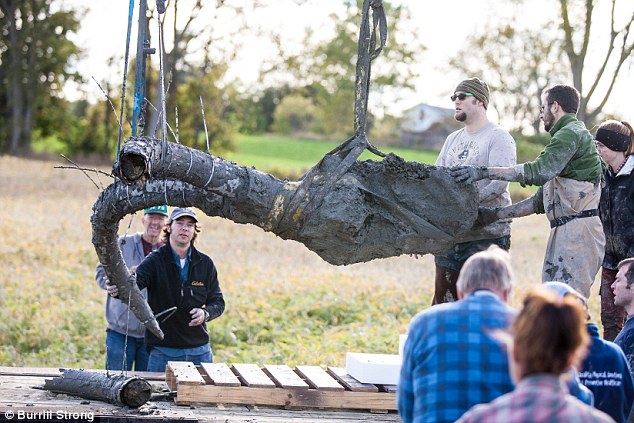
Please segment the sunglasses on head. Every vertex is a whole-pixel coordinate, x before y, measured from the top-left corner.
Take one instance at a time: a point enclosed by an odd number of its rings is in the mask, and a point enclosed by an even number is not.
[[[450,97],[452,101],[456,101],[456,99],[460,100],[461,101],[465,100],[466,97],[471,97],[475,96],[471,93],[458,93],[460,94],[455,94]]]

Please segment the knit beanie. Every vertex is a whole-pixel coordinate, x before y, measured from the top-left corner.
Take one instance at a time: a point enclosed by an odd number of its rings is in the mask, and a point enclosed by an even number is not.
[[[483,81],[478,78],[471,78],[463,81],[459,83],[453,92],[461,91],[473,94],[475,98],[483,103],[485,109],[487,109],[489,101],[489,89],[487,84]]]
[[[614,131],[604,128],[599,128],[595,136],[595,140],[600,142],[606,146],[609,149],[613,151],[624,152],[628,150],[631,140],[631,136],[627,135]]]

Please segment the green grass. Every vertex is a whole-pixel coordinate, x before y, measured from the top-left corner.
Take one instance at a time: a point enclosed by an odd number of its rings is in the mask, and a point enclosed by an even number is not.
[[[287,137],[262,135],[238,135],[236,142],[236,150],[223,155],[224,158],[244,166],[252,166],[261,171],[283,177],[299,177],[312,167],[327,153],[346,140],[322,141],[295,139]],[[383,153],[393,152],[409,161],[414,161],[433,164],[438,153],[434,151],[428,151],[398,148],[391,148],[379,147]],[[380,160],[380,157],[366,151],[360,156],[359,160]]]

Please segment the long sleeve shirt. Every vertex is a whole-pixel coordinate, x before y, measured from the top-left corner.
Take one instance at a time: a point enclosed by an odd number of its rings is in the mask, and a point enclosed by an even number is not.
[[[550,130],[551,140],[536,159],[523,164],[524,182],[529,185],[542,185],[557,176],[582,181],[595,183],[600,181],[603,170],[600,157],[596,149],[592,135],[586,128],[583,122],[577,120],[574,114],[566,114],[560,118]]]

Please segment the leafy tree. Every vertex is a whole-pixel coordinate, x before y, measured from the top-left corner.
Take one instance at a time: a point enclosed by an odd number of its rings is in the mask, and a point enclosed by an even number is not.
[[[0,121],[4,126],[0,132],[7,136],[0,137],[0,150],[11,154],[28,153],[31,149],[33,130],[37,127],[42,136],[50,135],[55,128],[56,122],[47,118],[49,111],[59,112],[59,107],[65,107],[66,103],[57,98],[65,81],[80,78],[70,71],[70,60],[78,57],[80,50],[67,36],[71,33],[77,31],[79,24],[75,11],[55,10],[52,0],[0,0],[0,31],[4,34],[0,38],[0,93],[3,116]]]
[[[228,86],[229,94],[229,100],[226,112],[234,127],[238,132],[247,134],[260,133],[266,132],[271,130],[274,119],[274,114],[277,107],[285,96],[293,91],[287,84],[280,87],[268,87],[254,93],[251,89],[245,92],[238,92],[235,86]]]
[[[482,33],[471,38],[461,50],[450,61],[451,66],[467,76],[481,76],[491,88],[491,105],[497,112],[505,126],[509,127],[513,132],[522,133],[526,127],[531,127],[534,132],[538,132],[540,123],[539,116],[540,99],[543,91],[555,81],[565,80],[567,76],[566,69],[561,66],[560,59],[561,46],[554,37],[555,33],[545,36],[548,31],[541,28],[533,28],[521,29],[521,16],[514,16],[500,20],[495,25],[488,24],[484,26]],[[555,26],[546,22],[545,29]]]
[[[176,97],[179,120],[177,126],[179,142],[200,150],[207,150],[206,141],[208,136],[210,150],[217,155],[228,149],[232,146],[232,129],[230,123],[224,118],[225,108],[223,91],[217,86],[220,78],[219,73],[223,73],[227,68],[217,68],[213,71],[209,70],[205,71],[201,70],[198,77],[192,76],[187,78],[180,87]],[[204,117],[201,105],[201,98],[204,108]]]
[[[579,118],[587,123],[592,123],[599,117],[614,88],[617,78],[622,67],[631,58],[634,51],[634,36],[631,32],[634,21],[634,10],[629,10],[631,16],[627,18],[619,25],[619,13],[627,16],[626,5],[632,6],[631,1],[610,0],[610,6],[609,32],[603,29],[609,35],[605,41],[599,43],[600,48],[596,50],[590,48],[593,25],[593,19],[598,20],[598,14],[595,8],[595,1],[589,0],[559,0],[560,6],[561,25],[564,41],[563,48],[569,62],[574,86],[581,92],[582,96],[579,114]],[[601,63],[599,68],[594,75],[586,76],[589,63]],[[589,105],[595,97],[597,106],[591,109]],[[590,89],[584,89],[585,82],[589,82]],[[607,87],[601,91],[601,86]],[[602,54],[597,50],[604,50]]]
[[[536,27],[525,27],[521,8],[516,8],[513,16],[499,20],[496,24],[488,24],[481,32],[470,39],[451,61],[453,67],[468,75],[480,75],[492,86],[494,99],[493,104],[502,118],[511,118],[516,131],[521,132],[531,126],[536,133],[539,128],[539,107],[541,94],[548,86],[570,80],[582,95],[578,116],[589,128],[600,117],[613,89],[623,65],[631,60],[634,49],[634,37],[631,33],[634,11],[630,10],[631,17],[625,19],[628,2],[616,0],[598,3],[592,0],[559,0],[559,15],[557,21],[547,21]],[[606,23],[597,7],[611,7]]]
[[[320,42],[315,31],[307,30],[303,44],[306,49],[299,53],[291,53],[283,46],[279,35],[274,36],[273,40],[279,52],[279,58],[268,65],[264,80],[268,79],[291,80],[289,84],[298,89],[302,89],[305,96],[309,97],[316,106],[316,124],[320,131],[331,136],[343,136],[350,133],[353,123],[353,107],[354,103],[356,64],[362,1],[346,0],[344,17],[332,13],[330,18],[334,25],[333,37]],[[423,48],[411,30],[409,10],[403,5],[393,6],[383,1],[388,23],[388,44],[381,54],[372,64],[371,89],[374,94],[370,96],[376,110],[384,108],[379,97],[382,91],[389,88],[393,90],[412,88],[411,82],[416,75],[413,66],[417,55]]]
[[[240,0],[219,0],[213,1],[197,0],[193,1],[171,0],[166,3],[166,11],[161,17],[161,29],[164,39],[174,40],[170,45],[163,44],[163,68],[165,79],[167,118],[174,125],[176,108],[182,109],[179,99],[188,88],[181,89],[181,85],[190,83],[189,79],[200,75],[199,69],[210,69],[218,66],[223,67],[232,60],[240,46],[235,35],[246,29],[245,16],[250,10],[259,7],[259,0],[251,2],[246,6]],[[159,83],[157,64],[158,58],[154,58],[154,70],[148,70],[148,93],[146,97],[155,98],[156,108],[160,109],[160,96],[156,94]],[[148,109],[150,128],[155,127],[158,120],[159,110]],[[229,33],[219,31],[223,26],[215,23],[229,18],[234,24]],[[148,34],[154,30],[154,43],[158,50],[159,38],[152,25],[148,25]],[[220,87],[220,81],[206,78],[207,82]],[[203,63],[195,56],[202,51],[204,55]],[[198,102],[198,94],[194,98]]]
[[[275,118],[272,130],[278,133],[285,134],[310,131],[315,117],[314,108],[315,108],[310,99],[296,94],[285,96],[276,109],[274,114]]]

